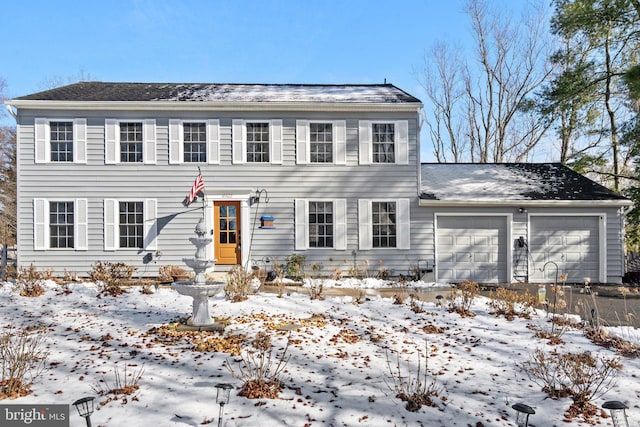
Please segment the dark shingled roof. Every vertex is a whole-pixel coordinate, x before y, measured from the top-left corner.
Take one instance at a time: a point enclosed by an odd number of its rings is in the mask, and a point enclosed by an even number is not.
[[[453,200],[457,201],[488,200],[498,201],[523,200],[558,201],[578,201],[629,200],[624,197],[559,163],[507,163],[499,164],[423,163],[422,167],[421,200]]]
[[[347,103],[421,103],[418,99],[391,84],[367,85],[321,85],[299,84],[213,84],[191,83],[127,83],[105,82],[82,82],[16,98],[15,100],[71,101],[158,101],[217,102],[299,102],[330,103],[334,102]]]

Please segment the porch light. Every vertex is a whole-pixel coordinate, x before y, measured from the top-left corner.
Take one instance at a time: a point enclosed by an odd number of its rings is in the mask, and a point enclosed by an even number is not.
[[[531,414],[535,414],[535,410],[531,406],[521,403],[517,403],[511,406],[517,412],[516,423],[517,427],[528,427],[528,419]]]
[[[625,404],[619,401],[606,401],[601,408],[608,409],[610,412],[614,427],[629,427],[629,425],[626,413],[627,408]]]
[[[223,406],[229,402],[231,389],[233,389],[233,385],[226,383],[219,383],[215,385],[217,390],[216,399],[216,403],[220,404],[218,423],[218,427],[222,427]]]
[[[79,416],[85,418],[86,426],[91,427],[91,423],[90,416],[94,411],[94,397],[90,396],[91,397],[86,397],[76,400],[73,404],[76,408],[78,412]]]

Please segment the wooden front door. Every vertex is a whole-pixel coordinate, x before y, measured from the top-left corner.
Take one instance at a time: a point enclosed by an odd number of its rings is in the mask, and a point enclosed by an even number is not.
[[[240,202],[234,201],[221,201],[214,204],[214,224],[216,224],[215,241],[214,240],[215,253],[214,255],[218,264],[229,265],[241,264],[241,254],[240,245],[241,241],[240,216]]]

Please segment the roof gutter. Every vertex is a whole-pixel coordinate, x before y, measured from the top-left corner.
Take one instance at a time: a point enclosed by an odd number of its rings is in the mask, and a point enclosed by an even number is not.
[[[122,111],[126,110],[181,111],[208,111],[212,110],[225,111],[335,111],[382,112],[413,112],[418,111],[423,107],[423,103],[375,103],[355,102],[351,103],[343,102],[231,102],[218,101],[216,102],[200,101],[70,101],[31,100],[14,99],[4,102],[17,108],[66,110],[111,110]]]
[[[627,206],[632,207],[633,203],[629,199],[599,200],[520,200],[516,199],[508,200],[431,200],[419,199],[419,206],[430,207],[462,207],[466,206],[477,207],[616,207]]]

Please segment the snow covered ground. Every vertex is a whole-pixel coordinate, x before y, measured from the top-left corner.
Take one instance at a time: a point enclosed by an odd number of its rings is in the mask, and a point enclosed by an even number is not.
[[[614,358],[615,352],[591,344],[578,329],[568,329],[562,337],[566,343],[555,347],[534,336],[531,326],[550,329],[543,312],[528,320],[516,318],[513,322],[490,315],[485,298],[477,298],[472,308],[477,316],[464,318],[432,303],[420,303],[425,312],[415,313],[408,304],[397,305],[392,298],[371,297],[357,305],[352,297],[332,297],[312,301],[306,293],[291,293],[280,298],[275,294],[259,293],[240,303],[225,301],[221,295],[211,299],[211,312],[215,317],[229,320],[223,336],[245,335],[249,340],[262,330],[270,330],[276,355],[290,338],[290,358],[282,377],[285,387],[278,399],[247,399],[232,392],[231,401],[224,408],[224,426],[476,426],[515,426],[514,403],[524,402],[537,410],[530,420],[531,427],[588,426],[575,420],[566,423],[563,415],[571,403],[570,399],[551,400],[517,368],[516,364],[527,360],[536,348],[566,352],[588,351]],[[7,284],[0,288],[0,327],[44,324],[49,331],[46,341],[50,352],[48,370],[34,383],[32,395],[0,403],[26,403],[41,404],[68,403],[94,392],[101,380],[113,381],[115,371],[133,373],[143,370],[136,394],[106,402],[91,417],[94,426],[196,426],[206,422],[217,425],[216,383],[229,382],[239,389],[240,381],[232,376],[225,364],[237,368],[239,358],[226,353],[193,351],[193,342],[179,339],[169,340],[149,331],[191,314],[191,299],[162,286],[152,295],[143,294],[136,288],[118,297],[99,297],[95,284],[70,284],[71,294],[61,294],[54,283],[48,283],[45,295],[35,298],[22,297]],[[392,383],[387,361],[395,362],[398,353],[405,373],[411,368],[415,375],[418,354],[428,346],[430,353],[428,368],[443,391],[437,407],[423,407],[417,412],[409,412],[389,387]],[[606,400],[620,400],[627,403],[632,427],[640,426],[640,360],[623,358],[616,386],[595,403],[600,405]],[[71,407],[71,426],[84,426],[84,422]],[[637,330],[618,330],[624,338],[639,340]],[[600,425],[612,425],[609,418],[599,418]],[[107,397],[97,397],[98,402],[105,402]]]

